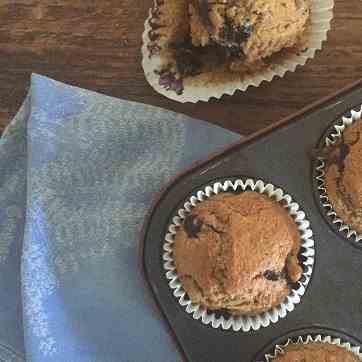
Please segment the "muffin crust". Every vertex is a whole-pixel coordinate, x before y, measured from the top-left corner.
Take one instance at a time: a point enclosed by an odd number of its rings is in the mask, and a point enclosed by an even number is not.
[[[231,0],[192,0],[189,5],[192,41],[194,46],[204,46],[214,42],[225,47],[240,49],[240,55],[244,54],[246,62],[251,63],[270,56],[284,48],[292,47],[300,41],[309,17],[310,9],[308,0]]]

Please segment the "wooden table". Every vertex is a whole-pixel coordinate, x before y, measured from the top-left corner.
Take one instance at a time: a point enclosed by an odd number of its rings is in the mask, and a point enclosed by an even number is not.
[[[224,96],[222,100],[196,104],[181,104],[169,100],[159,95],[147,84],[142,71],[140,51],[144,21],[153,0],[0,0],[0,130],[6,125],[16,112],[26,93],[31,72],[41,73],[59,80],[114,96],[156,105],[210,121],[241,133],[248,134],[256,131],[318,99],[335,91],[362,76],[362,0],[336,0],[335,17],[328,41],[321,52],[304,67],[286,77],[233,96]]]

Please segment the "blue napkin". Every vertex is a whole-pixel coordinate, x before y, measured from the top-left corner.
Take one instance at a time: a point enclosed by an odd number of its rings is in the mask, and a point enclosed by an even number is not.
[[[147,212],[156,194],[175,174],[212,153],[239,139],[238,135],[209,124],[154,107],[116,99],[63,84],[39,75],[33,75],[29,93],[21,109],[0,140],[0,361],[43,361],[168,362],[177,361],[181,359],[149,292],[140,267],[140,232]]]

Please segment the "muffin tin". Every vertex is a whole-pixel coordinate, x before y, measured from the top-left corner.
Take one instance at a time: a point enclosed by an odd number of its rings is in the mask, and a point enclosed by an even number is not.
[[[208,361],[249,362],[258,361],[278,343],[292,336],[323,334],[339,338],[354,345],[362,345],[362,284],[361,280],[362,250],[356,243],[352,243],[342,234],[332,227],[319,204],[319,194],[316,189],[314,166],[315,151],[329,126],[351,109],[359,109],[362,102],[362,79],[337,94],[321,101],[245,140],[181,175],[165,189],[150,214],[145,229],[143,251],[143,261],[145,274],[155,298],[187,361],[198,362]],[[287,317],[267,327],[256,331],[244,332],[227,331],[206,326],[185,312],[172,293],[165,275],[162,258],[164,238],[172,216],[192,193],[206,185],[222,179],[237,177],[262,179],[286,190],[305,212],[314,234],[316,256],[313,275],[302,301]]]

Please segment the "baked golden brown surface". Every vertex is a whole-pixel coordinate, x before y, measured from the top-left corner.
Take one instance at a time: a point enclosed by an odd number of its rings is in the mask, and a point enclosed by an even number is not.
[[[354,354],[341,347],[325,343],[310,343],[305,345],[301,344],[291,344],[284,349],[285,354],[279,356],[272,361],[279,362],[360,362],[360,359]]]
[[[191,0],[190,4],[191,24],[191,33],[192,41],[195,46],[204,46],[213,42],[222,46],[239,48],[247,63],[251,63],[270,56],[284,48],[288,48],[300,43],[309,17],[310,7],[308,0],[236,0],[232,1],[224,0]]]
[[[197,205],[187,217],[175,236],[174,257],[178,276],[192,301],[211,309],[225,309],[234,314],[255,314],[260,313],[280,304],[289,293],[289,284],[300,279],[302,272],[297,256],[300,248],[300,237],[295,223],[283,207],[266,196],[251,191],[239,194],[223,193],[215,196]]]
[[[337,214],[344,222],[353,228],[362,233],[362,141],[361,136],[362,126],[362,122],[358,121],[347,127],[343,133],[343,137],[334,145],[326,148],[325,152],[327,153],[326,164],[325,185],[330,202]]]

